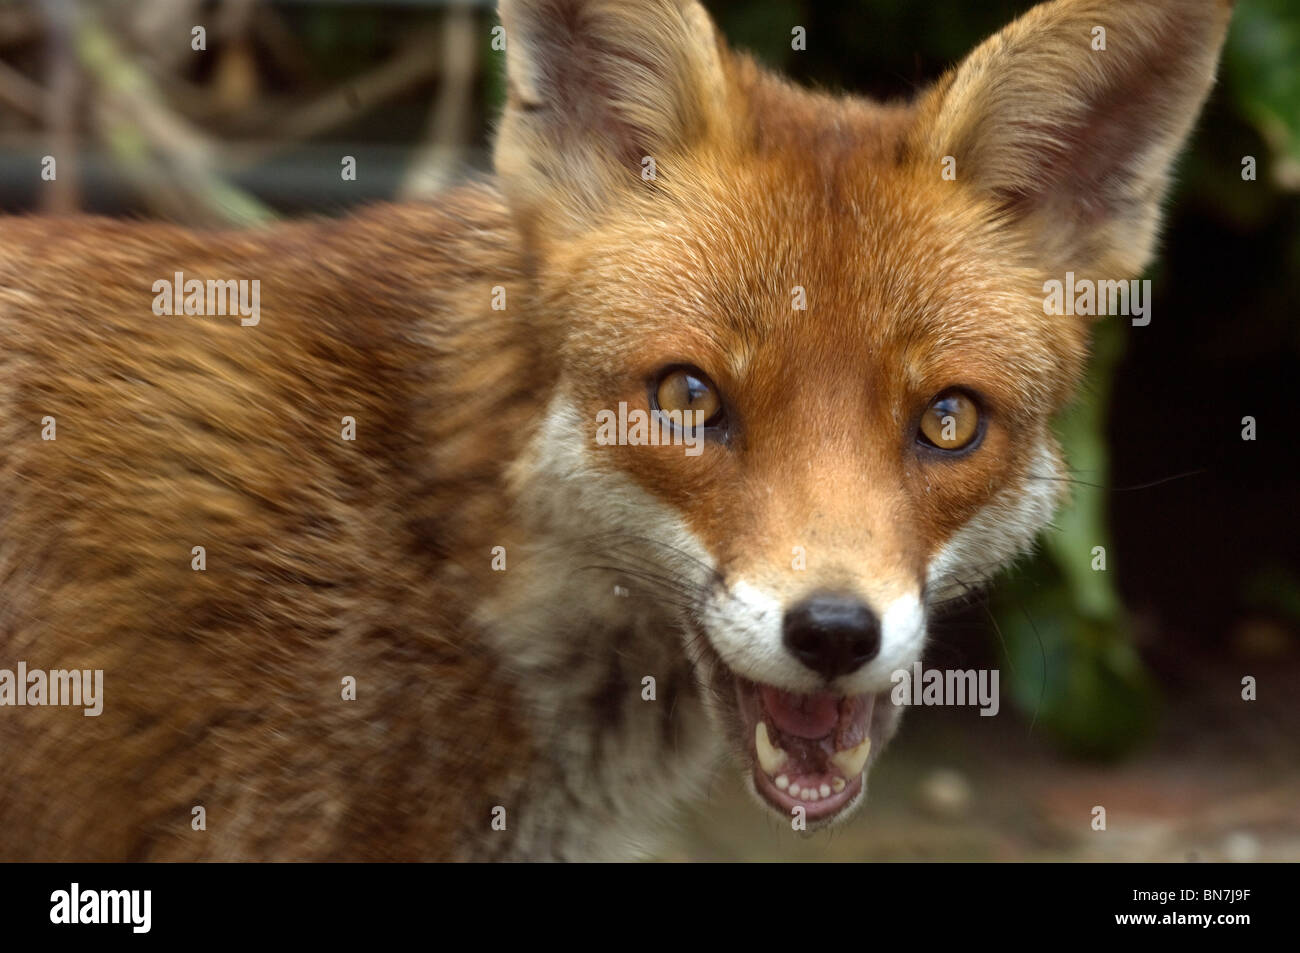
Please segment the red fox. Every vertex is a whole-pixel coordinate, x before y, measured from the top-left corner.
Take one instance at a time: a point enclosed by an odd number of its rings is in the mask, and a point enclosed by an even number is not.
[[[695,0],[503,0],[508,98],[495,147],[495,176],[417,205],[372,207],[348,218],[218,233],[96,219],[0,221],[0,852],[6,860],[609,859],[643,856],[728,753],[763,806],[815,828],[848,816],[864,799],[868,769],[898,726],[890,675],[920,660],[930,609],[979,586],[1030,545],[1059,502],[1063,462],[1050,425],[1081,377],[1090,319],[1045,313],[1043,285],[1068,273],[1099,282],[1132,278],[1150,262],[1172,164],[1211,86],[1231,10],[1227,0],[1055,0],[1030,10],[909,104],[886,105],[797,88],[728,48]]]

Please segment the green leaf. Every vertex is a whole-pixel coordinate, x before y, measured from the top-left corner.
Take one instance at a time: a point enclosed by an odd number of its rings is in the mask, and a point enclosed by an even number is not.
[[[1300,191],[1300,4],[1292,0],[1249,0],[1240,4],[1235,13],[1224,56],[1225,70],[1234,97],[1242,114],[1260,133],[1273,151],[1272,179],[1281,187]]]

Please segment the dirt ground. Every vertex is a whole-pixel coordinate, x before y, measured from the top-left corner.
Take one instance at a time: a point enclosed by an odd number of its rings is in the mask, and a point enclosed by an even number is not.
[[[1108,765],[1062,757],[1042,731],[1015,713],[983,719],[973,710],[921,708],[908,711],[899,734],[872,771],[866,806],[852,822],[832,831],[798,834],[758,808],[741,788],[735,769],[719,773],[706,803],[688,813],[678,832],[678,846],[665,859],[785,861],[1300,861],[1300,662],[1293,658],[1254,664],[1261,674],[1258,701],[1240,700],[1240,664],[1217,664],[1213,659],[1182,660],[1174,684],[1166,684],[1163,715],[1155,737],[1124,760]],[[1106,830],[1092,830],[1094,806],[1106,809]]]

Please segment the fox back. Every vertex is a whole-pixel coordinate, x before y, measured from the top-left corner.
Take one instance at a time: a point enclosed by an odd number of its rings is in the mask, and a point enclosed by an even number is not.
[[[890,675],[920,659],[932,610],[979,587],[1030,545],[1060,502],[1064,464],[1050,424],[1072,395],[1087,356],[1088,318],[1046,313],[1045,282],[1129,279],[1150,263],[1172,164],[1211,85],[1230,10],[1221,0],[1056,0],[1029,11],[912,102],[887,105],[796,88],[728,48],[694,0],[515,0],[503,3],[509,89],[490,180],[446,192],[427,205],[376,206],[344,219],[218,233],[88,218],[0,220],[0,669],[103,672],[102,712],[90,716],[0,676],[0,859],[560,859],[628,857],[650,850],[680,801],[699,794],[725,754],[767,809],[830,825],[862,804],[870,767],[898,725]],[[257,317],[204,313],[212,284],[257,280]]]

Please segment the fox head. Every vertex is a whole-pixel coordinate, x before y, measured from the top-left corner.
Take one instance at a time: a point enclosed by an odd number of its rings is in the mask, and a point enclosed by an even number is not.
[[[862,799],[866,766],[897,726],[890,675],[920,659],[931,608],[972,590],[1030,545],[1057,506],[1064,464],[1050,425],[1080,378],[1090,334],[1086,318],[1044,313],[1043,283],[1065,275],[1127,280],[1150,262],[1171,166],[1212,83],[1231,8],[1222,0],[1059,0],[1041,5],[987,41],[912,104],[891,106],[797,89],[726,48],[703,8],[692,0],[507,0],[501,10],[507,38],[508,100],[495,153],[497,175],[532,259],[538,332],[559,356],[554,391],[519,484],[548,533],[601,549],[605,563],[658,600],[665,639],[680,637],[718,722],[741,755],[755,792],[786,818],[799,807],[813,824],[844,815]],[[617,418],[619,440],[601,439],[600,424]]]

